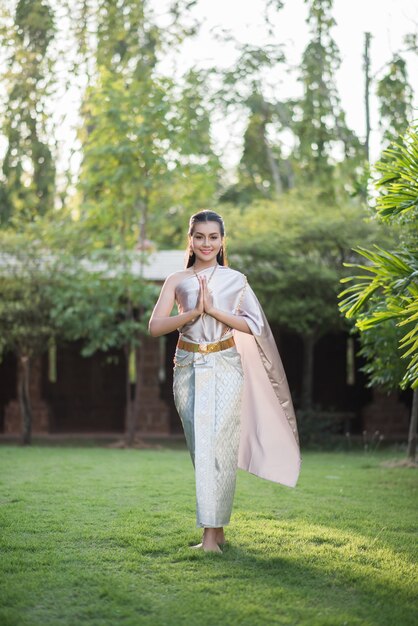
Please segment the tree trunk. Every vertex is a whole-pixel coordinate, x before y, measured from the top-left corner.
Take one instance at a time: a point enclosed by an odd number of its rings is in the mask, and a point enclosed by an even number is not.
[[[146,258],[146,240],[147,218],[148,212],[147,199],[138,198],[136,205],[136,209],[139,216],[139,233],[138,244],[137,248],[140,254],[140,277],[142,278],[144,273],[144,269]]]
[[[416,457],[417,441],[418,413],[418,389],[415,389],[413,393],[413,398],[409,431],[408,438],[408,446],[407,453],[408,457],[411,461],[415,461]]]
[[[370,148],[369,150],[370,136],[370,68],[370,58],[369,53],[371,34],[368,32],[365,33],[364,50],[364,55],[365,87],[364,97],[365,105],[365,148],[366,160],[369,161],[369,156]]]
[[[134,412],[136,416],[140,415],[143,388],[144,372],[144,368],[145,364],[144,359],[144,351],[142,343],[135,351],[136,367],[136,379],[134,401]]]
[[[316,341],[314,335],[307,335],[303,337],[303,355],[302,378],[302,383],[301,406],[302,410],[309,412],[311,412],[313,407],[313,382],[314,360],[314,349]]]
[[[134,442],[136,422],[135,418],[133,402],[131,396],[131,387],[129,365],[130,367],[130,346],[128,343],[124,348],[126,366],[125,383],[126,404],[125,415],[125,440],[127,446],[132,446]]]
[[[18,396],[20,409],[22,417],[22,445],[28,445],[31,443],[32,425],[33,418],[29,392],[30,368],[30,357],[26,355],[20,355],[20,373],[18,387]]]
[[[273,181],[276,194],[279,195],[283,193],[283,188],[278,167],[267,137],[264,137],[265,149],[266,149],[267,157]]]

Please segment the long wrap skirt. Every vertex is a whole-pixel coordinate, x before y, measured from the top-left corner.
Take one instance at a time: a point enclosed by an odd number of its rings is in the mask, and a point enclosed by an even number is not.
[[[183,425],[187,444],[195,470],[196,488],[196,518],[198,527],[221,527],[229,524],[235,490],[240,434],[240,418],[243,383],[243,373],[240,356],[235,346],[225,350],[208,354],[192,353],[176,348],[173,387],[175,404]]]

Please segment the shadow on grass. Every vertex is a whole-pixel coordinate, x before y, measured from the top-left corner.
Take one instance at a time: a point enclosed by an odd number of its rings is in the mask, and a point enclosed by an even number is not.
[[[299,619],[312,620],[327,616],[331,619],[330,624],[342,623],[351,624],[363,623],[412,625],[416,623],[416,610],[413,606],[413,597],[396,585],[391,585],[387,582],[377,582],[367,573],[361,573],[349,570],[344,572],[320,564],[308,565],[305,560],[281,557],[265,558],[235,546],[227,546],[224,550],[222,566],[219,562],[219,556],[214,555],[210,558],[222,572],[218,572],[226,585],[229,579],[240,594],[243,589],[251,589],[252,602],[273,600],[276,606],[270,606],[270,610],[275,608],[280,615],[283,609],[289,618],[292,612],[296,623]],[[280,598],[286,598],[285,602],[281,606]],[[233,587],[228,585],[229,590]]]
[[[294,545],[281,556],[277,556],[278,546],[274,546],[275,555],[269,555],[267,545],[263,547],[264,533],[254,533],[254,546],[262,544],[262,548],[226,543],[223,556],[183,550],[172,562],[197,561],[202,568],[205,589],[215,581],[230,594],[240,596],[244,591],[254,604],[270,603],[269,611],[277,611],[278,616],[284,611],[282,618],[291,620],[277,623],[330,624],[376,624],[380,626],[398,624],[407,626],[416,624],[416,610],[413,584],[403,586],[403,579],[393,580],[390,573],[406,567],[413,581],[413,566],[403,562],[396,553],[389,549],[373,547],[373,540],[354,533],[342,533],[326,527],[312,526],[311,534],[300,541],[299,547],[295,545],[294,537],[289,538]],[[302,523],[301,535],[307,533]],[[211,593],[217,593],[216,584]]]

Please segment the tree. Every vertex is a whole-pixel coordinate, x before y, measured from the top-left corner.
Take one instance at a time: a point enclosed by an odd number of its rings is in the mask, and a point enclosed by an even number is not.
[[[36,357],[44,353],[52,343],[65,340],[82,342],[82,354],[87,357],[97,351],[106,351],[113,348],[124,350],[126,361],[126,431],[128,443],[132,443],[135,433],[136,417],[130,391],[130,374],[128,366],[131,354],[140,346],[151,308],[157,296],[156,287],[140,278],[138,254],[118,251],[104,251],[93,253],[83,258],[77,257],[68,252],[45,248],[38,238],[39,231],[34,230],[17,236],[3,230],[0,240],[2,252],[0,259],[0,287],[2,295],[0,303],[0,355],[6,351],[14,351],[19,361],[18,391],[19,401],[23,422],[23,444],[29,444],[31,439],[32,411],[29,390],[31,364]],[[142,389],[142,381],[140,377],[136,384]]]
[[[305,49],[302,58],[300,80],[303,86],[303,97],[295,102],[295,108],[293,128],[299,142],[295,155],[306,182],[321,182],[325,194],[329,194],[333,187],[333,166],[335,149],[340,148],[346,160],[350,162],[352,173],[363,157],[360,144],[356,136],[347,126],[335,84],[334,75],[340,64],[339,51],[331,33],[335,22],[331,14],[333,0],[304,0],[309,6],[308,23],[310,27],[312,38]]]
[[[289,160],[284,156],[279,135],[282,130],[289,130],[292,116],[288,103],[275,99],[268,78],[269,74],[286,62],[282,44],[268,43],[260,47],[249,44],[244,44],[234,41],[238,54],[236,62],[228,70],[213,68],[208,76],[214,75],[217,80],[212,99],[216,106],[226,115],[236,115],[237,109],[247,115],[248,119],[243,139],[243,150],[237,173],[237,182],[229,185],[220,197],[220,202],[236,202],[240,204],[247,204],[257,197],[271,198],[280,194],[293,185],[293,173]],[[274,34],[268,14],[270,10],[277,11],[284,5],[280,1],[266,3],[266,20],[270,36]],[[231,44],[231,37],[227,35],[226,40]],[[219,86],[219,76],[222,82]]]
[[[364,100],[365,108],[365,157],[368,162],[370,159],[370,134],[371,130],[370,117],[370,85],[371,81],[370,74],[370,49],[371,33],[366,31],[365,35],[364,46],[364,52],[363,56],[365,77]]]
[[[161,30],[154,23],[148,2],[106,0],[102,6],[96,5],[97,39],[91,83],[86,92],[82,110],[84,122],[80,135],[83,155],[79,184],[81,194],[79,228],[87,245],[120,252],[122,259],[127,259],[127,251],[137,249],[143,262],[150,238],[158,237],[159,242],[172,238],[171,246],[184,235],[187,207],[198,202],[209,203],[216,191],[219,164],[211,146],[209,117],[203,103],[204,84],[200,75],[192,70],[183,77],[179,86],[173,78],[164,75],[158,67],[161,52],[173,36],[173,29]],[[144,319],[146,312],[141,301],[138,310],[127,283],[122,281],[121,286],[127,288],[124,299],[126,319]],[[135,351],[137,363],[142,364],[138,341],[131,340],[126,332],[124,348],[127,372],[130,355]],[[138,407],[141,397],[143,372],[139,367],[133,404]],[[132,427],[128,425],[128,441],[133,441]],[[174,29],[181,38],[181,28],[178,23]],[[123,272],[128,275],[129,263]],[[182,3],[176,3],[178,10]]]
[[[380,101],[379,114],[380,112],[379,125],[383,132],[383,138],[386,145],[398,140],[399,136],[403,135],[411,121],[413,93],[410,85],[408,79],[406,63],[400,53],[396,53],[388,64],[385,75],[378,81],[377,90],[377,94]]]
[[[62,255],[57,259],[56,272],[57,279],[52,296],[52,308],[51,315],[60,338],[64,340],[82,342],[82,356],[88,356],[98,351],[107,351],[111,349],[122,349],[125,357],[126,369],[125,391],[126,397],[125,429],[127,445],[132,445],[135,435],[136,420],[135,407],[142,392],[143,384],[142,372],[136,376],[136,398],[131,399],[131,372],[129,367],[131,356],[136,354],[138,360],[142,360],[140,345],[142,338],[146,331],[149,316],[157,295],[157,288],[141,279],[138,254],[119,251],[105,250],[91,254],[83,259],[77,259],[69,255]]]
[[[341,262],[351,257],[351,247],[359,237],[366,241],[371,241],[375,235],[373,224],[364,224],[365,212],[355,203],[344,203],[334,206],[323,202],[320,188],[313,197],[311,188],[306,196],[296,190],[283,195],[278,208],[274,202],[256,202],[240,213],[234,212],[227,216],[227,223],[233,223],[234,227],[231,233],[231,251],[234,263],[248,275],[250,281],[255,285],[269,319],[279,324],[281,328],[296,333],[304,342],[301,407],[308,412],[312,411],[313,397],[314,348],[319,339],[328,332],[342,330],[344,326],[338,311],[337,298],[339,280],[342,275]]]
[[[166,17],[171,15],[172,23],[163,28],[157,27],[150,2],[133,0],[107,0],[101,3],[94,1],[86,5],[80,1],[77,33],[80,53],[89,69],[90,79],[82,107],[83,125],[80,135],[83,158],[79,184],[81,194],[79,212],[85,232],[95,239],[96,245],[131,247],[138,243],[142,247],[147,238],[159,236],[162,228],[164,240],[173,234],[168,222],[168,217],[177,232],[183,226],[187,207],[211,203],[217,190],[219,162],[211,147],[209,115],[204,102],[204,77],[194,70],[181,77],[166,76],[159,66],[160,60],[194,30],[194,25],[183,26],[182,11],[195,3],[177,0],[168,4]],[[95,36],[86,40],[85,31],[89,24],[93,26]]]
[[[280,142],[269,137],[269,132],[273,127],[276,131],[289,127],[291,116],[286,104],[269,102],[264,97],[260,91],[256,91],[247,99],[246,104],[250,112],[247,126],[244,135],[243,153],[238,166],[238,182],[226,191],[220,201],[231,201],[247,204],[257,197],[271,198],[276,197],[293,186],[293,172],[291,162],[284,157]]]
[[[55,164],[50,138],[51,124],[47,109],[47,100],[53,85],[53,42],[56,30],[53,12],[47,0],[18,0],[13,16],[3,7],[0,36],[2,45],[7,52],[3,80],[7,90],[5,109],[3,113],[2,127],[7,143],[6,153],[3,161],[0,182],[0,223],[6,223],[19,214],[30,220],[50,210],[54,205],[55,182]]]
[[[20,236],[3,233],[1,238],[0,279],[0,355],[9,350],[16,354],[19,366],[18,375],[18,399],[23,420],[22,441],[25,446],[31,442],[32,419],[32,409],[29,390],[31,366],[33,359],[46,351],[50,342],[56,335],[57,330],[52,313],[51,287],[57,277],[49,260],[45,255],[39,255],[39,245],[34,241],[28,246],[28,241]]]
[[[138,241],[157,236],[161,242],[173,237],[178,240],[184,233],[185,217],[188,209],[200,203],[209,204],[216,192],[219,163],[211,148],[208,117],[198,99],[203,86],[195,74],[188,74],[181,95],[175,95],[176,87],[171,79],[155,76],[147,80],[134,78],[128,82],[103,70],[101,83],[93,90],[85,107],[88,118],[89,133],[84,136],[83,145],[84,155],[80,183],[84,198],[81,208],[81,218],[83,225],[102,245],[132,247]],[[172,224],[166,223],[170,217]]]
[[[418,415],[418,251],[417,247],[418,215],[418,138],[417,127],[411,127],[400,141],[394,144],[384,152],[383,159],[375,166],[381,176],[376,185],[380,192],[375,209],[377,217],[391,226],[401,228],[402,237],[399,247],[389,250],[376,245],[373,250],[357,246],[356,250],[365,260],[367,264],[349,264],[348,267],[357,267],[362,273],[346,278],[344,282],[353,283],[341,292],[340,308],[346,317],[355,319],[357,328],[362,332],[393,319],[401,331],[399,346],[407,363],[406,371],[400,383],[402,388],[411,387],[414,391],[413,404],[408,441],[408,457],[415,459]]]
[[[405,375],[407,363],[401,357],[399,349],[399,343],[403,330],[396,325],[396,321],[391,319],[385,322],[367,329],[360,333],[360,340],[361,348],[358,354],[365,359],[366,363],[361,370],[368,376],[368,387],[377,387],[388,392],[398,390],[401,382]]]
[[[311,32],[311,40],[304,51],[299,70],[299,79],[303,87],[303,96],[285,101],[275,98],[276,84],[268,84],[269,71],[276,70],[286,61],[282,45],[270,45],[271,51],[266,60],[267,47],[263,50],[241,47],[242,52],[233,68],[223,73],[223,85],[217,95],[226,110],[240,106],[248,109],[248,121],[244,136],[244,147],[237,174],[237,182],[230,186],[221,197],[221,201],[248,204],[257,198],[276,198],[289,188],[312,186],[314,195],[319,185],[324,189],[324,198],[334,194],[348,184],[357,188],[359,174],[364,164],[364,150],[354,132],[348,128],[335,84],[335,74],[340,62],[338,49],[331,33],[334,22],[331,12],[333,0],[304,0],[308,6],[308,21]],[[267,13],[280,10],[283,2],[267,1]],[[269,36],[274,36],[272,22],[268,20]]]

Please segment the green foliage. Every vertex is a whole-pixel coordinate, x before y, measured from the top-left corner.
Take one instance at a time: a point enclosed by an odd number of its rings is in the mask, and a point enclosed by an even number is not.
[[[144,23],[146,19],[145,14],[148,2],[141,0],[101,0],[101,3],[93,3],[95,17],[97,21],[97,38],[96,61],[99,68],[104,67],[113,72],[127,71],[127,67],[133,60],[135,64],[140,63],[143,70],[148,72],[156,63],[156,50],[159,44],[159,34],[156,28],[144,29]],[[137,39],[141,38],[140,45]]]
[[[406,64],[405,60],[397,53],[393,57],[388,65],[386,73],[379,81],[377,87],[377,92],[380,102],[380,110],[379,125],[384,132],[383,137],[384,141],[389,144],[397,141],[399,136],[404,134],[411,120],[413,96],[413,92],[408,80]]]
[[[303,94],[301,98],[286,101],[276,100],[271,90],[267,96],[268,72],[285,63],[285,57],[281,46],[277,44],[268,64],[255,50],[249,50],[239,58],[234,68],[223,73],[224,84],[218,95],[227,111],[231,104],[243,107],[248,111],[248,121],[244,136],[244,147],[238,170],[238,180],[221,195],[221,201],[238,203],[245,206],[258,198],[275,198],[293,187],[301,189],[307,185],[322,187],[324,198],[337,197],[341,189],[355,193],[359,191],[364,197],[364,183],[359,181],[364,169],[364,150],[354,132],[348,128],[335,83],[335,74],[340,64],[339,51],[331,33],[335,23],[332,14],[332,0],[307,0],[311,38],[303,54],[297,77],[303,86]],[[282,9],[282,3],[269,2],[267,8],[267,14],[277,3],[277,10]],[[274,35],[272,24],[268,19],[270,35]]]
[[[138,239],[141,219],[148,208],[149,196],[154,185],[160,184],[167,170],[164,161],[166,135],[164,121],[169,108],[166,98],[167,85],[162,80],[154,81],[152,88],[149,80],[138,83],[131,81],[128,85],[124,76],[116,76],[103,68],[97,85],[89,88],[84,107],[86,125],[82,138],[84,154],[80,182],[84,196],[81,216],[86,230],[93,230],[98,238],[106,245],[117,246],[130,246]]]
[[[96,58],[97,69],[95,77],[87,91],[83,107],[84,126],[80,136],[83,148],[83,160],[80,179],[81,198],[79,212],[84,227],[100,246],[119,246],[132,248],[138,240],[142,246],[148,236],[163,241],[177,237],[190,206],[211,201],[216,190],[219,166],[218,160],[211,147],[209,115],[204,103],[205,80],[198,72],[189,71],[178,87],[173,79],[156,71],[157,53],[165,43],[165,33],[157,28],[143,9],[130,13],[132,24],[125,19],[124,6],[109,0],[105,26],[98,33],[99,40]],[[108,23],[120,24],[114,30]],[[132,39],[132,29],[137,37]]]
[[[13,16],[4,7],[1,14],[0,39],[1,44],[7,52],[5,68],[2,74],[2,81],[6,89],[5,107],[2,113],[2,129],[7,145],[0,176],[0,223],[6,223],[20,215],[29,220],[52,209],[54,203],[55,185],[55,167],[53,151],[50,138],[51,124],[47,110],[47,102],[53,83],[53,42],[55,34],[55,18],[49,3],[42,0],[18,0]]]
[[[405,233],[404,237],[415,236],[418,231],[418,143],[416,137],[416,130],[412,129],[402,137],[402,141],[392,144],[384,153],[385,159],[376,164],[376,170],[381,175],[376,184],[376,188],[381,191],[376,202],[376,212],[383,220],[408,222],[408,228]]]
[[[229,232],[229,247],[234,266],[239,266],[257,288],[269,318],[284,327],[301,335],[310,335],[317,338],[333,329],[341,328],[341,317],[338,312],[337,297],[339,280],[343,272],[341,265],[343,261],[350,258],[352,245],[360,238],[371,242],[376,235],[374,224],[364,222],[365,212],[355,203],[338,206],[327,204],[321,199],[321,188],[315,194],[303,195],[295,190],[281,196],[279,203],[265,202],[254,203],[241,212],[234,210],[224,211]]]
[[[183,78],[180,85],[174,86],[174,90],[166,94],[167,99],[171,98],[167,133],[169,142],[164,156],[166,170],[161,183],[155,185],[150,198],[148,228],[149,236],[161,246],[168,248],[178,248],[184,245],[189,216],[200,209],[213,206],[218,191],[221,167],[218,157],[213,149],[211,137],[210,105],[207,101],[205,73],[191,70]]]
[[[360,334],[361,349],[358,354],[366,360],[366,364],[361,370],[367,375],[370,387],[377,387],[388,391],[392,391],[400,386],[401,381],[405,377],[407,364],[405,360],[400,358],[399,349],[399,343],[402,337],[402,329],[397,325],[395,320],[391,319],[383,323],[364,329]]]
[[[54,269],[47,256],[39,256],[39,246],[22,246],[22,238],[18,236],[5,238],[3,233],[1,238],[0,273],[0,356],[6,351],[12,351],[19,355],[27,357],[40,354],[46,350],[49,342],[57,334],[52,314],[52,307],[51,286],[55,280]]]
[[[255,92],[247,99],[247,105],[250,110],[248,124],[244,134],[244,145],[243,152],[238,169],[238,183],[224,195],[223,199],[247,204],[258,197],[273,198],[292,186],[293,176],[289,161],[283,157],[281,145],[277,141],[272,142],[268,136],[270,128],[274,127],[276,131],[289,127],[291,116],[285,104],[274,104],[265,100],[261,93]]]
[[[268,44],[261,47],[249,44],[243,44],[238,42],[234,42],[238,50],[238,57],[236,62],[232,68],[229,68],[225,71],[213,70],[218,75],[219,73],[223,81],[216,91],[216,99],[219,104],[228,107],[232,105],[237,105],[248,104],[251,111],[252,105],[251,98],[254,93],[259,94],[265,79],[266,71],[275,67],[279,64],[284,63],[285,57],[282,45]]]
[[[376,246],[376,250],[356,249],[359,254],[369,261],[369,265],[357,264],[345,264],[349,267],[356,267],[368,273],[345,278],[340,282],[355,282],[340,294],[341,300],[340,306],[341,310],[347,317],[356,319],[356,325],[360,331],[372,328],[377,324],[383,323],[394,319],[403,331],[399,341],[399,347],[403,352],[403,357],[409,359],[409,365],[406,373],[402,381],[402,387],[410,386],[414,388],[418,387],[418,251],[399,250],[392,252],[381,249]]]
[[[341,441],[341,432],[344,427],[344,422],[342,417],[334,414],[329,410],[322,410],[320,406],[313,406],[308,410],[301,408],[297,409],[298,429],[299,439],[302,447],[310,450],[319,449],[317,450],[335,449],[336,441]]]
[[[59,259],[59,266],[56,270],[57,280],[54,290],[52,316],[60,337],[68,341],[82,340],[82,354],[87,357],[97,351],[106,351],[113,348],[136,347],[141,344],[141,337],[145,333],[150,313],[158,292],[157,287],[146,282],[138,276],[140,265],[138,255],[107,250],[93,253],[87,258],[80,260],[64,256]]]
[[[115,251],[99,251],[84,258],[77,258],[67,252],[55,250],[47,250],[34,239],[30,240],[27,234],[20,236],[3,233],[0,240],[2,252],[0,259],[0,287],[2,294],[0,305],[0,351],[10,350],[30,356],[44,352],[51,340],[81,340],[83,354],[87,356],[98,350],[138,346],[145,331],[150,312],[156,298],[158,289],[140,278],[140,258],[138,254]]]
[[[417,171],[418,135],[416,128],[411,128],[400,143],[384,153],[385,159],[377,168],[384,174],[378,184],[381,194],[377,202],[376,211],[381,219],[391,224],[400,224],[404,233],[401,247],[389,250],[376,246],[371,250],[357,247],[356,251],[366,260],[366,264],[346,264],[350,267],[357,267],[362,273],[346,278],[342,282],[353,283],[340,293],[340,309],[347,317],[356,319],[356,326],[362,331],[393,319],[402,330],[399,345],[408,364],[406,372],[401,382],[402,387],[418,388],[418,249],[416,244],[418,191],[414,175]]]
[[[302,82],[304,93],[303,97],[295,103],[295,110],[293,127],[299,143],[295,156],[305,180],[318,182],[322,184],[327,194],[332,188],[332,176],[333,154],[337,145],[342,146],[345,158],[350,159],[353,167],[361,161],[360,144],[356,136],[347,126],[335,84],[334,75],[340,64],[339,52],[331,33],[335,22],[331,14],[333,0],[304,0],[309,6],[308,22],[312,37],[302,56],[300,81]]]

